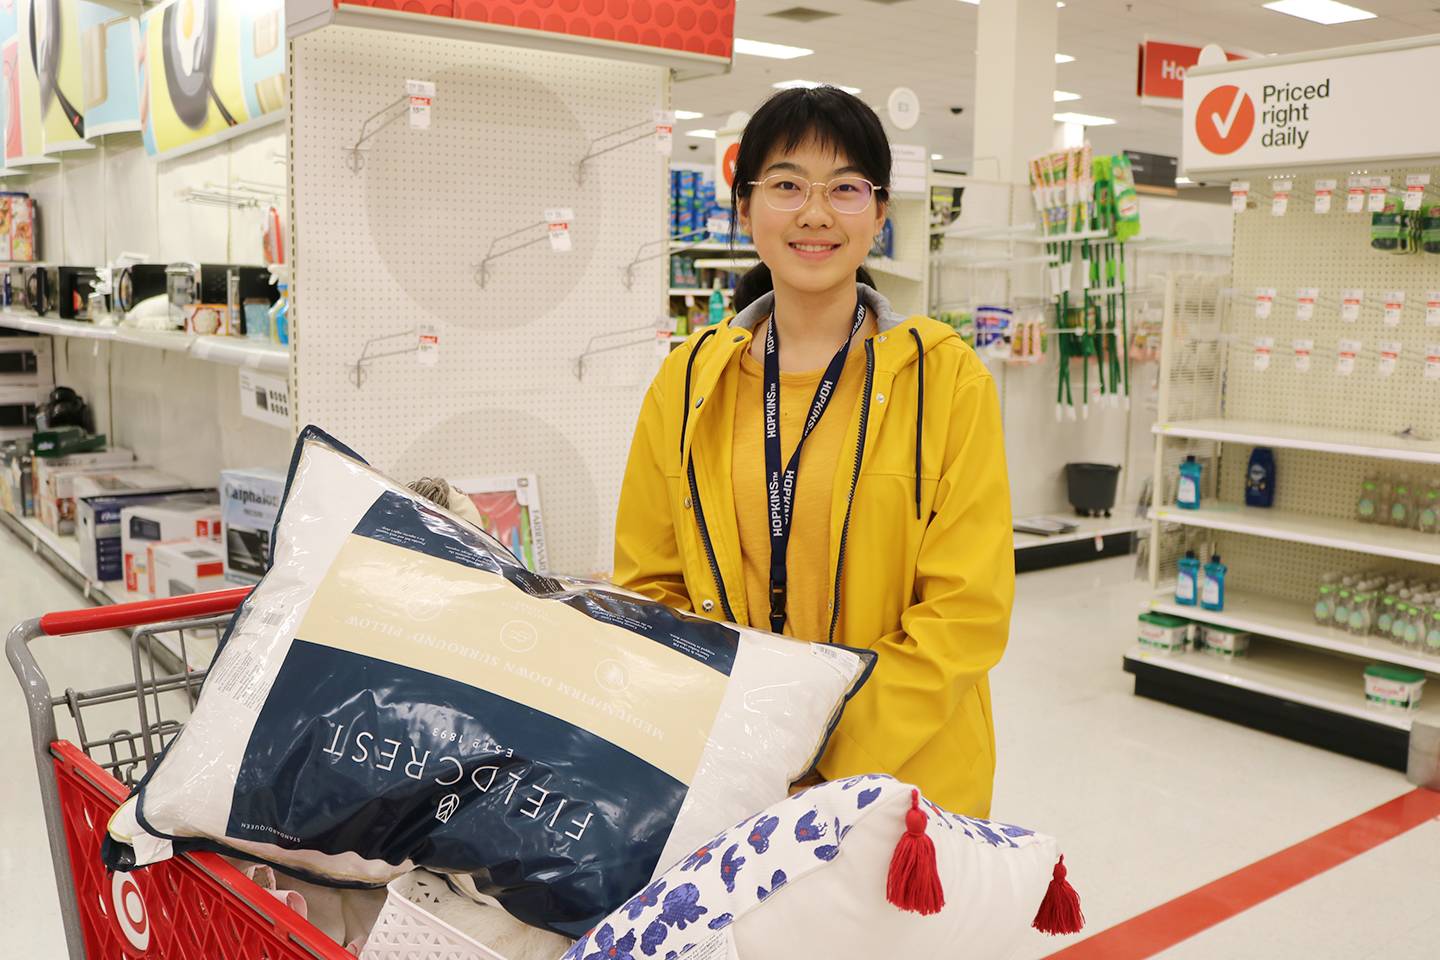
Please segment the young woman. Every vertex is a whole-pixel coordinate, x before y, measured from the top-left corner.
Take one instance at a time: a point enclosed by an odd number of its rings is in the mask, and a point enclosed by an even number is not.
[[[994,740],[987,672],[999,661],[1006,644],[1014,581],[1010,505],[997,394],[985,366],[949,327],[927,318],[897,316],[861,267],[886,216],[892,153],[879,118],[862,101],[833,87],[784,91],[763,105],[744,129],[736,169],[733,207],[764,261],[739,284],[735,318],[694,335],[666,361],[644,400],[624,480],[616,536],[615,579],[618,584],[675,607],[808,640],[874,649],[879,655],[873,675],[847,707],[818,769],[826,779],[881,771],[916,784],[950,811],[987,815],[994,772]]]

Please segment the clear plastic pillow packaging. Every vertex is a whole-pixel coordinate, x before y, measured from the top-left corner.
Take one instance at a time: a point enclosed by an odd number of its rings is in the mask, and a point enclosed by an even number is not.
[[[187,725],[111,820],[107,859],[112,867],[133,868],[173,855],[173,847],[210,849],[262,861],[333,886],[380,886],[416,867],[464,877],[523,922],[576,938],[717,830],[785,797],[789,784],[814,766],[847,701],[870,674],[874,653],[807,643],[693,617],[605,585],[531,573],[492,537],[380,474],[320,429],[308,426],[297,441],[275,530],[270,568],[230,623]]]

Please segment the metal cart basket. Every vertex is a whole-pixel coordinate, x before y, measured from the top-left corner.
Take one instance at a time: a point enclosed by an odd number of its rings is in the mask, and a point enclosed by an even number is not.
[[[249,589],[243,589],[50,614],[18,624],[9,634],[5,650],[26,698],[50,848],[70,960],[161,958],[168,960],[354,960],[351,955],[216,854],[182,854],[132,873],[109,873],[99,859],[109,818],[190,716],[205,671],[184,669],[191,646],[205,641],[214,644]],[[75,643],[115,643],[115,638],[97,633],[130,628],[133,676],[99,690],[54,692],[29,647],[39,637],[73,637]],[[75,722],[76,742],[60,739],[56,714],[63,708]],[[166,669],[178,649],[181,670]]]

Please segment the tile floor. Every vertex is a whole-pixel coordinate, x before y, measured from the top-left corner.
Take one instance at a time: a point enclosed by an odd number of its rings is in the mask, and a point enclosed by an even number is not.
[[[1133,558],[1122,558],[1021,576],[1010,651],[993,678],[1000,763],[994,811],[996,816],[1059,836],[1094,933],[1368,810],[1411,788],[1394,772],[1135,697],[1121,663],[1145,587],[1133,581]],[[1431,822],[1159,955],[1166,960],[1288,960],[1399,960],[1436,956],[1440,946],[1440,822]],[[9,671],[0,679],[0,764],[10,775],[0,778],[0,898],[10,919],[7,955],[44,960],[65,956],[23,705]],[[0,625],[81,603],[73,589],[0,530]],[[42,666],[62,687],[117,683],[130,674],[129,651],[117,637],[45,641],[35,647]],[[1037,960],[1067,944],[1033,934],[1018,960]]]

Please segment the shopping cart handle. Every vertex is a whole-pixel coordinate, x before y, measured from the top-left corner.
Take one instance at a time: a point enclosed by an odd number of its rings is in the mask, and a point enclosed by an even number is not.
[[[40,619],[40,628],[45,635],[56,636],[132,627],[168,621],[205,617],[234,611],[253,588],[241,587],[220,591],[45,614]]]

